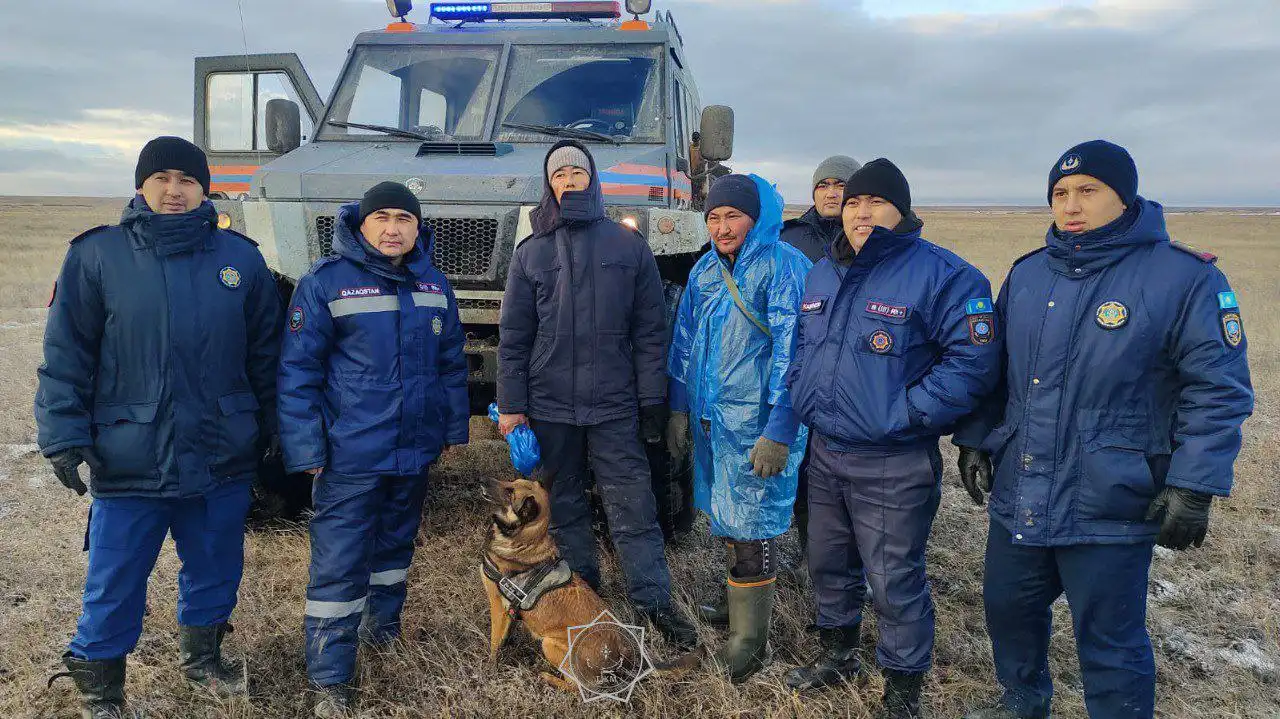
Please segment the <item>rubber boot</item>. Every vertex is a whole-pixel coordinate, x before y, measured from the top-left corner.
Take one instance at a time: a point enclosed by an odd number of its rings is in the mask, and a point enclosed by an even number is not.
[[[920,697],[925,672],[903,672],[884,669],[885,686],[881,719],[917,719],[921,718]]]
[[[735,683],[741,683],[772,662],[772,648],[769,642],[769,633],[777,583],[773,577],[759,577],[748,579],[730,579],[727,588],[727,601],[730,633],[726,642],[716,655],[719,663],[726,667],[730,679]]]
[[[704,623],[714,626],[724,627],[729,625],[729,613],[726,597],[722,596],[709,602],[699,604],[697,608],[697,614],[700,620]]]
[[[313,716],[317,719],[336,719],[349,716],[353,708],[355,692],[354,687],[348,684],[335,684],[314,688],[318,695],[313,707]]]
[[[847,627],[817,628],[822,649],[818,656],[808,665],[791,670],[783,680],[790,689],[800,691],[831,687],[846,682],[854,682],[861,672],[861,664],[859,656],[860,622]]]
[[[223,623],[203,627],[179,625],[179,642],[181,666],[188,680],[212,691],[221,696],[237,696],[246,694],[246,683],[243,667],[239,662],[227,662],[222,659],[221,644],[231,625]]]
[[[79,658],[68,652],[63,655],[62,660],[68,671],[55,674],[48,681],[50,687],[57,678],[70,677],[81,694],[81,710],[80,715],[82,719],[128,719],[133,716],[127,709],[124,691],[126,658],[103,660],[88,660]]]

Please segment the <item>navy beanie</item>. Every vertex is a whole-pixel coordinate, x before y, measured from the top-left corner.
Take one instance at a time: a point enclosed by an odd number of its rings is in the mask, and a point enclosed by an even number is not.
[[[178,170],[195,179],[200,183],[206,196],[210,193],[210,171],[206,155],[199,147],[182,138],[170,136],[162,136],[149,141],[140,152],[135,170],[135,189],[140,189],[145,181],[154,173],[169,170]]]
[[[390,181],[386,181],[376,185],[368,190],[361,199],[359,209],[359,222],[363,223],[367,216],[379,210],[388,209],[399,209],[410,213],[421,221],[422,217],[421,205],[418,199],[405,185]]]
[[[713,183],[704,204],[705,208],[704,217],[714,209],[727,206],[737,209],[750,217],[753,221],[758,221],[761,207],[758,189],[755,182],[749,176],[738,174],[731,174],[720,178]]]
[[[1138,176],[1134,160],[1125,148],[1104,140],[1093,140],[1076,145],[1065,152],[1055,163],[1049,175],[1047,199],[1052,206],[1053,189],[1062,177],[1074,174],[1087,175],[1097,178],[1118,194],[1124,206],[1132,206],[1137,196]]]
[[[905,218],[911,213],[911,198],[909,184],[902,172],[888,159],[878,158],[864,165],[846,181],[842,203],[847,203],[851,198],[863,195],[879,197],[891,203]]]

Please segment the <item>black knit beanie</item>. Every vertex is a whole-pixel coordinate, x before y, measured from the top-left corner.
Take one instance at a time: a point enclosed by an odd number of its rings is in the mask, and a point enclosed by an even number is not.
[[[1047,197],[1051,206],[1053,190],[1062,177],[1072,174],[1087,175],[1098,179],[1116,192],[1125,206],[1131,206],[1137,197],[1138,177],[1136,166],[1130,154],[1125,148],[1104,140],[1094,140],[1079,144],[1069,149],[1058,158],[1050,172]]]
[[[863,195],[879,197],[893,204],[905,218],[911,211],[911,200],[909,184],[902,172],[890,161],[884,158],[878,158],[864,165],[846,181],[842,203],[847,203],[850,198]]]
[[[748,176],[739,174],[731,174],[720,178],[712,184],[704,204],[705,210],[704,217],[716,208],[728,206],[737,209],[750,217],[753,221],[758,221],[761,207],[758,188],[753,180]]]
[[[145,180],[158,171],[178,170],[197,180],[201,185],[206,196],[210,193],[210,170],[206,156],[200,148],[185,139],[171,136],[162,136],[149,141],[140,152],[135,170],[135,189],[140,189]]]
[[[421,205],[418,199],[405,185],[391,181],[386,181],[376,185],[368,190],[363,196],[360,203],[359,222],[363,223],[367,216],[377,211],[387,209],[399,209],[410,213],[421,221],[422,217]]]

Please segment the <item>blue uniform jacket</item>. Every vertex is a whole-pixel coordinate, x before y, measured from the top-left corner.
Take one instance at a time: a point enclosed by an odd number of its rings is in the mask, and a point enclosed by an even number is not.
[[[394,475],[407,477],[422,472],[440,453],[444,445],[466,444],[468,437],[469,408],[463,334],[453,293],[444,275],[430,263],[434,236],[425,224],[421,225],[417,244],[398,268],[365,241],[358,229],[359,204],[342,206],[336,224],[335,255],[320,259],[299,282],[289,308],[278,379],[281,438],[287,471],[293,472],[320,467],[344,476]]]
[[[586,426],[636,415],[639,407],[663,403],[666,391],[664,364],[667,341],[665,296],[655,258],[644,237],[606,217],[598,173],[591,158],[591,181],[586,191],[565,193],[560,205],[545,182],[543,199],[531,217],[534,233],[516,246],[511,262],[501,309],[497,402],[502,413],[523,414],[542,421]],[[591,157],[584,146],[571,140],[555,144],[548,154],[565,145],[574,145]]]
[[[1143,521],[1150,502],[1165,484],[1216,495],[1228,495],[1241,439],[1240,426],[1254,406],[1240,308],[1224,276],[1207,256],[1170,244],[1160,204],[1141,199],[1114,225],[1074,237],[1049,230],[1046,247],[1015,263],[997,299],[999,321],[1007,327],[1005,382],[953,439],[958,444],[991,450],[995,475],[989,511],[1021,543],[1038,546],[1152,541],[1159,523]]]
[[[90,477],[93,496],[190,497],[204,495],[223,482],[250,478],[257,469],[259,439],[275,432],[275,381],[281,321],[280,303],[272,276],[255,244],[239,234],[216,229],[216,211],[208,201],[192,212],[175,215],[155,214],[139,195],[125,208],[120,225],[95,228],[72,240],[51,300],[35,404],[39,445],[45,457],[73,447],[92,446],[105,465],[105,473]]]
[[[815,207],[811,207],[799,217],[786,220],[783,224],[779,239],[796,248],[808,258],[811,263],[817,263],[825,256],[826,248],[842,227],[841,217],[823,218],[817,211]]]
[[[956,255],[921,238],[918,219],[913,230],[902,233],[876,227],[860,252],[853,256],[843,233],[835,238],[823,260],[809,273],[798,326],[798,348],[788,376],[793,406],[804,423],[839,451],[903,452],[935,441],[975,408],[999,381],[1001,329],[994,321],[989,282],[982,273]]]

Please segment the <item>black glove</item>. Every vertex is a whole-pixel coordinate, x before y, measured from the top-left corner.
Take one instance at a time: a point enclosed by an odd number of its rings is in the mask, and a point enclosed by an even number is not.
[[[49,460],[58,479],[65,487],[74,491],[82,497],[89,489],[80,478],[78,468],[81,463],[89,464],[91,478],[102,473],[104,468],[103,464],[91,448],[86,446],[67,449],[49,456]]]
[[[984,505],[984,493],[990,493],[992,485],[992,467],[989,453],[981,450],[964,447],[960,447],[959,451],[958,466],[961,481],[974,503],[980,506]]]
[[[667,427],[668,413],[668,406],[664,403],[640,408],[640,424],[641,434],[645,442],[649,444],[657,444],[662,441]]]
[[[266,464],[272,464],[280,461],[282,456],[282,451],[280,439],[278,434],[272,434],[260,443],[262,454],[262,462]]]
[[[1145,518],[1148,521],[1162,519],[1157,542],[1161,546],[1175,550],[1184,550],[1192,546],[1201,547],[1207,533],[1209,513],[1212,499],[1211,495],[1179,487],[1164,487],[1151,504]]]

